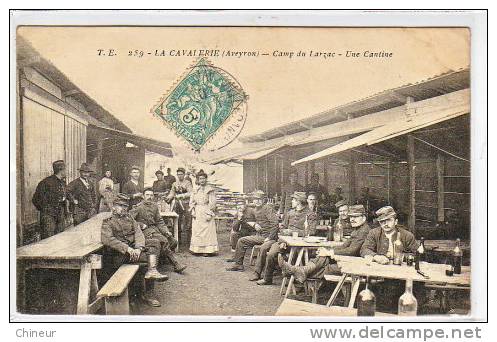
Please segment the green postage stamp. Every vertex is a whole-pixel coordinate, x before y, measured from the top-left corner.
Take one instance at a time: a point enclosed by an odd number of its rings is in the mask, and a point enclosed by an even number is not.
[[[177,136],[182,137],[196,152],[206,147],[210,150],[215,150],[227,145],[237,137],[243,128],[247,114],[247,96],[236,79],[223,69],[213,66],[206,58],[202,58],[186,71],[171,89],[152,109],[152,113],[163,121]]]

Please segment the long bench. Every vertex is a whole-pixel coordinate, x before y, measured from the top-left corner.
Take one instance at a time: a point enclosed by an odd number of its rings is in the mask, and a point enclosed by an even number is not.
[[[97,294],[97,298],[104,298],[105,302],[105,311],[106,315],[129,315],[129,297],[128,288],[129,284],[139,269],[139,265],[129,264],[123,264],[119,268],[105,284]]]
[[[277,316],[321,316],[325,317],[327,316],[344,317],[357,316],[357,309],[353,309],[345,307],[335,306],[328,307],[328,306],[316,304],[305,302],[289,299],[284,299],[282,303],[275,314]],[[390,314],[381,312],[376,312],[374,316],[395,316],[394,314]]]

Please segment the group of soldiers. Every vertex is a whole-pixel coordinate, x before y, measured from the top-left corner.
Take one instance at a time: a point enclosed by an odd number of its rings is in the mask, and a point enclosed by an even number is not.
[[[104,264],[110,269],[118,268],[122,263],[139,263],[144,265],[141,276],[136,278],[134,289],[146,303],[152,306],[161,306],[160,302],[153,294],[153,282],[167,280],[168,276],[159,272],[157,268],[162,260],[169,262],[177,273],[182,273],[186,267],[177,261],[174,252],[178,242],[171,233],[160,214],[157,199],[161,194],[166,202],[172,203],[179,216],[179,224],[187,234],[187,241],[191,232],[191,219],[188,208],[189,197],[192,191],[192,184],[185,176],[185,171],[182,167],[177,170],[177,179],[169,173],[166,178],[160,170],[156,172],[157,179],[152,187],[143,189],[139,182],[140,168],[133,166],[130,172],[130,180],[123,185],[122,193],[113,197],[109,204],[113,215],[102,222],[101,241],[104,246]],[[79,169],[80,176],[66,186],[66,166],[64,160],[58,160],[52,163],[53,174],[39,182],[32,199],[33,203],[40,213],[40,237],[44,239],[64,231],[67,226],[72,224],[77,225],[89,219],[97,213],[97,196],[94,183],[89,179],[92,171],[88,164],[83,163]]]
[[[415,253],[419,246],[413,234],[399,225],[396,211],[390,206],[384,206],[374,211],[375,219],[380,226],[372,228],[368,222],[368,212],[364,204],[357,204],[351,205],[344,199],[338,201],[334,204],[338,212],[338,217],[328,227],[328,239],[331,240],[336,229],[340,229],[346,238],[341,246],[330,248],[321,247],[317,251],[315,256],[304,266],[296,266],[285,260],[289,248],[279,237],[296,235],[303,237],[315,235],[319,217],[315,209],[316,195],[312,193],[307,194],[301,191],[295,191],[290,196],[290,208],[284,213],[282,223],[278,218],[278,212],[270,203],[265,203],[266,195],[261,191],[255,191],[251,196],[253,200],[253,208],[246,206],[239,207],[237,216],[233,224],[231,232],[231,242],[234,252],[234,256],[226,261],[234,263],[227,271],[244,271],[243,261],[246,250],[256,245],[260,246],[253,275],[248,279],[260,285],[271,285],[276,264],[280,267],[284,276],[294,275],[297,282],[303,283],[308,277],[317,278],[323,278],[325,274],[340,274],[340,270],[333,255],[343,255],[370,258],[372,262],[383,264],[391,262],[394,251],[394,243],[398,238],[402,243],[404,253]]]

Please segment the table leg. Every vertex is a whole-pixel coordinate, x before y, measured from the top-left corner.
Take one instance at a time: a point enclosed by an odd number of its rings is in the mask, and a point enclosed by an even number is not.
[[[89,299],[90,295],[92,273],[91,262],[86,261],[82,263],[80,273],[80,278],[78,295],[77,310],[77,314],[88,314]]]
[[[343,273],[335,288],[329,300],[326,305],[329,307],[332,306],[337,297],[339,293],[342,288],[347,276],[349,275]]]
[[[18,259],[17,264],[17,308],[18,312],[23,312],[26,308],[26,271],[27,273],[26,265],[24,261],[19,261]]]
[[[291,289],[292,291],[292,288],[295,294],[295,290],[293,288],[294,279],[295,279],[293,274],[290,278],[285,296],[284,298],[287,298],[290,293]],[[306,250],[307,249],[304,247],[300,249],[295,265],[296,266],[301,266],[303,255],[304,254],[304,250]]]
[[[358,291],[360,283],[360,277],[354,276],[352,278],[351,289],[350,302],[349,300],[348,308],[354,308],[354,306]]]
[[[291,247],[289,255],[288,262],[291,264],[297,248],[295,247]],[[280,295],[283,295],[287,279],[287,277],[283,277],[282,282],[282,284],[280,290]]]
[[[179,217],[174,217],[173,220],[174,232],[174,236],[176,240],[178,242],[177,246],[175,250],[177,253],[179,250],[179,232],[178,225]]]

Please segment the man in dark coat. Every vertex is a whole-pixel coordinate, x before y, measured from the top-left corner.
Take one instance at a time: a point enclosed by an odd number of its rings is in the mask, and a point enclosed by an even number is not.
[[[169,191],[172,187],[172,186],[176,181],[176,177],[171,174],[171,168],[167,168],[167,174],[164,178],[164,180],[166,183],[166,187],[168,190]]]
[[[175,199],[174,210],[178,215],[179,243],[183,243],[182,234],[186,235],[186,245],[190,246],[191,235],[192,217],[190,212],[189,203],[191,195],[193,191],[193,187],[191,183],[185,179],[185,169],[181,167],[177,169],[177,181],[173,183],[168,195],[166,201],[170,203]]]
[[[232,252],[235,252],[237,242],[240,238],[251,235],[254,231],[254,228],[249,224],[255,222],[255,215],[252,208],[249,207],[244,204],[238,206],[236,216],[231,226],[230,241]]]
[[[168,185],[164,179],[164,175],[162,171],[158,169],[155,173],[157,180],[154,181],[152,187],[155,194],[159,194],[166,193],[171,189],[167,187],[169,186]]]
[[[74,226],[87,220],[96,213],[96,193],[94,185],[90,179],[90,175],[92,171],[87,163],[82,163],[81,167],[78,169],[80,173],[80,177],[72,181],[68,186],[68,191],[71,197],[73,204],[73,216]]]
[[[67,213],[67,201],[68,197],[65,180],[66,172],[66,167],[63,160],[58,160],[52,163],[52,166],[54,174],[40,181],[36,189],[32,199],[32,202],[36,208],[40,211],[40,234],[42,239],[52,236],[64,230]]]
[[[288,177],[288,181],[281,185],[281,190],[282,194],[280,206],[278,211],[280,215],[285,213],[292,209],[291,203],[292,201],[292,195],[296,192],[304,192],[304,187],[298,183],[298,174],[296,170],[292,170]]]
[[[338,211],[338,218],[334,222],[328,233],[328,239],[329,241],[333,240],[333,233],[340,225],[343,230],[343,235],[346,236],[350,236],[350,235],[354,229],[352,228],[348,214],[349,208],[348,202],[345,200],[340,200],[334,204]]]
[[[122,192],[130,198],[130,208],[132,208],[142,201],[143,197],[143,189],[139,182],[140,170],[138,166],[132,166],[130,173],[130,180],[124,184]]]

